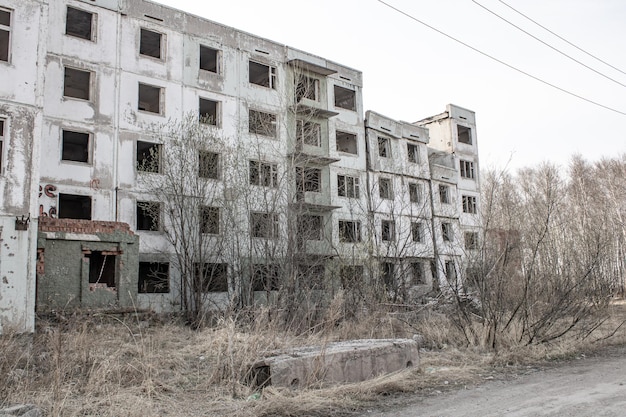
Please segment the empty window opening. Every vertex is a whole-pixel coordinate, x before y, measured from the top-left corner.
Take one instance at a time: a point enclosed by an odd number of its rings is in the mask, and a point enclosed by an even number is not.
[[[58,217],[61,218],[91,220],[91,206],[92,204],[91,197],[82,195],[64,194],[59,194],[58,199],[59,197]]]
[[[474,165],[473,161],[460,160],[460,174],[462,178],[473,179],[475,178]]]
[[[445,275],[448,282],[452,282],[456,281],[456,269],[454,261],[448,260],[449,261],[445,261],[444,265],[445,271]]]
[[[353,198],[359,198],[360,189],[359,184],[359,178],[345,175],[337,175],[338,196]]]
[[[208,292],[228,292],[228,263],[194,263],[194,287],[197,292],[207,293]]]
[[[202,45],[200,45],[200,62],[199,66],[201,70],[215,73],[219,73],[219,51],[215,49]]]
[[[381,223],[381,239],[384,241],[391,241],[395,240],[395,223],[392,221],[386,220],[382,220]]]
[[[169,263],[163,262],[139,262],[138,275],[138,293],[169,293]]]
[[[160,173],[161,149],[161,144],[158,144],[149,142],[137,141],[136,156],[137,170],[143,172],[156,173]]]
[[[393,194],[392,183],[391,179],[387,178],[380,178],[379,181],[379,194],[380,198],[385,199],[393,199]]]
[[[220,179],[220,158],[218,153],[206,151],[199,151],[198,156],[199,165],[198,168],[198,174],[200,178],[216,179]]]
[[[386,289],[390,290],[395,288],[395,264],[391,262],[382,262],[380,266],[381,266],[381,275],[382,281]]]
[[[353,243],[361,241],[361,231],[360,222],[356,221],[345,221],[339,220],[339,240],[342,242]]]
[[[458,141],[461,143],[468,144],[472,145],[472,140],[471,129],[468,127],[457,125]]]
[[[250,109],[249,112],[249,133],[261,135],[271,137],[276,137],[276,115],[274,114],[264,112]]]
[[[278,215],[271,213],[251,213],[250,216],[251,236],[257,238],[265,238],[270,239],[277,238],[279,232]]]
[[[299,264],[297,268],[298,268],[298,272],[297,279],[301,287],[311,290],[322,290],[324,287],[324,281],[326,269],[324,265],[320,264],[309,265],[307,264]]]
[[[422,243],[424,242],[424,232],[425,228],[423,222],[412,222],[411,225],[411,230],[412,238],[413,242]]]
[[[296,132],[298,143],[305,145],[319,147],[321,146],[321,125],[318,123],[308,121],[298,120],[296,122]]]
[[[152,31],[142,28],[140,31],[140,51],[139,51],[141,55],[148,56],[160,59],[162,58],[162,41],[163,35],[160,33]]]
[[[298,232],[300,239],[304,241],[309,240],[318,241],[323,239],[323,217],[318,215],[301,215],[298,219]]]
[[[8,62],[9,60],[11,29],[11,11],[4,9],[0,9],[0,61],[4,61]]]
[[[418,146],[410,143],[407,143],[407,153],[408,161],[415,164],[419,163],[419,150]]]
[[[199,119],[201,123],[217,126],[218,124],[218,114],[219,102],[203,98],[199,98]]]
[[[425,270],[423,262],[414,262],[410,264],[412,276],[412,285],[421,285],[426,284]]]
[[[89,260],[89,283],[96,287],[116,288],[116,256],[110,252],[100,251],[91,251],[91,253],[87,253],[86,256]]]
[[[462,208],[464,213],[472,214],[476,214],[477,212],[477,205],[476,201],[477,201],[475,196],[469,196],[463,195],[462,198]]]
[[[478,249],[479,247],[478,233],[476,232],[466,232],[465,231],[464,236],[465,249],[472,250]]]
[[[0,176],[2,175],[4,166],[3,163],[3,155],[4,143],[5,135],[4,131],[5,131],[4,127],[5,121],[1,119],[0,120]]]
[[[136,205],[136,230],[151,231],[159,231],[161,226],[161,204],[157,202],[140,202],[138,201]]]
[[[409,196],[410,202],[415,203],[419,203],[421,202],[422,190],[421,184],[415,183],[410,183],[408,184],[409,190]]]
[[[249,61],[249,82],[253,84],[274,89],[276,88],[276,68],[272,66],[267,65],[252,61]]]
[[[76,132],[67,130],[63,130],[62,135],[62,160],[67,161],[71,161],[87,163],[89,162],[89,154],[90,134],[81,132]]]
[[[364,271],[364,267],[361,265],[345,265],[340,267],[340,278],[343,289],[350,289],[355,290],[361,288],[363,281]]]
[[[453,236],[453,230],[452,225],[451,223],[443,222],[445,223],[441,223],[442,236],[443,240],[444,241],[448,242],[452,242],[454,237]]]
[[[444,204],[450,204],[451,199],[450,196],[450,187],[446,185],[439,185],[439,192],[440,202]]]
[[[161,112],[162,88],[150,85],[139,83],[138,88],[138,110],[154,113],[160,114]]]
[[[200,208],[201,233],[205,234],[209,234],[218,235],[220,232],[220,209],[217,207],[213,207],[205,206]]]
[[[357,138],[356,134],[349,133],[340,131],[336,131],[336,148],[338,152],[343,152],[352,154],[356,155],[358,152],[357,142]]]
[[[249,181],[251,185],[255,185],[276,188],[278,187],[278,173],[277,164],[266,163],[252,160],[249,163]]]
[[[335,85],[334,88],[334,103],[335,107],[341,108],[349,110],[356,111],[356,91],[352,90],[342,87]]]
[[[391,158],[392,154],[391,153],[391,143],[389,138],[379,136],[378,139],[378,154],[380,157],[387,158]]]
[[[298,193],[307,192],[321,192],[321,170],[316,168],[310,168],[296,167],[296,189]]]
[[[90,87],[91,73],[88,71],[84,71],[72,68],[65,67],[64,82],[64,96],[86,100],[90,100]]]
[[[278,291],[280,287],[280,266],[275,264],[254,264],[252,267],[252,291]]]
[[[92,30],[93,14],[89,12],[71,7],[67,6],[66,25],[66,34],[72,36],[88,40],[92,40]]]
[[[308,77],[303,75],[297,76],[296,89],[295,93],[296,95],[296,102],[300,102],[300,100],[304,98],[315,101],[319,101],[319,80],[314,78]]]

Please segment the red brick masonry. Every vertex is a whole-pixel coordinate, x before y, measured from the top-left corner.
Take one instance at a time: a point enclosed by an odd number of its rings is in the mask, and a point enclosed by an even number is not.
[[[129,225],[121,222],[99,221],[72,219],[61,219],[46,217],[40,217],[38,229],[41,232],[62,232],[90,234],[97,233],[107,233],[122,232],[131,235],[135,234],[130,229]]]

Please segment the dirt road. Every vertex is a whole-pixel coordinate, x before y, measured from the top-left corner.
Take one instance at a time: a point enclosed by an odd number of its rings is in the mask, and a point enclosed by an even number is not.
[[[518,417],[541,416],[626,416],[626,348],[618,348],[592,358],[585,357],[545,370],[503,381],[493,381],[477,386],[427,397],[410,399],[405,405],[398,409],[385,411],[371,411],[362,415],[370,417],[391,417],[444,416],[448,417],[487,416],[513,416]]]

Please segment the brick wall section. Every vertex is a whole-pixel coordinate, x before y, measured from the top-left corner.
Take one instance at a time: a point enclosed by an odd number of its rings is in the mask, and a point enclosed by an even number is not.
[[[45,217],[40,217],[38,228],[39,232],[58,232],[91,234],[100,233],[109,233],[122,232],[130,235],[134,235],[127,223],[118,222],[85,220],[73,219],[61,219]]]

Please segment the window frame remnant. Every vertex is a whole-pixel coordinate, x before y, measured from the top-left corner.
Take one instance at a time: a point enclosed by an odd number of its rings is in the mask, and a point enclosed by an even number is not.
[[[409,195],[409,199],[411,203],[421,203],[422,201],[422,184],[415,182],[410,182],[408,183]]]
[[[66,129],[62,129],[61,148],[61,161],[76,162],[88,164],[91,162],[90,159],[91,140],[92,134],[85,132],[80,132]]]
[[[356,243],[361,242],[361,226],[360,221],[350,220],[338,220],[339,241],[345,243]]]
[[[411,143],[407,143],[407,158],[410,163],[419,164],[419,149],[418,145]]]
[[[392,156],[391,145],[391,140],[388,138],[383,136],[379,136],[377,137],[378,147],[378,156],[382,158],[391,158]]]
[[[304,241],[310,240],[313,241],[319,241],[323,240],[323,216],[319,215],[307,214],[303,214],[298,217],[298,226],[297,228],[300,239]]]
[[[463,213],[472,214],[477,214],[477,200],[476,196],[462,195],[462,207]]]
[[[317,168],[307,167],[295,167],[296,187],[296,192],[300,193],[307,192],[314,192],[318,193],[322,191],[322,174],[321,169]]]
[[[470,127],[462,126],[464,125],[457,124],[457,138],[459,143],[468,144],[466,145],[471,145],[473,144],[472,137],[472,132]]]
[[[197,292],[205,293],[228,292],[228,269],[229,265],[226,263],[194,263],[194,290]]]
[[[277,116],[276,114],[253,109],[249,109],[249,133],[260,135],[272,138],[276,138],[277,134]]]
[[[276,239],[279,235],[279,230],[278,215],[274,213],[262,212],[250,212],[250,233],[252,238]]]
[[[249,160],[249,183],[252,185],[274,188],[278,188],[278,164],[259,161],[257,160]]]
[[[395,222],[392,220],[381,220],[381,240],[384,241],[394,241],[395,239]]]
[[[116,255],[107,251],[94,251],[96,250],[87,252],[84,256],[89,259],[89,278],[88,280],[90,288],[97,288],[101,287],[110,288],[117,288],[117,274]]]
[[[58,218],[92,220],[92,200],[91,196],[79,195],[74,194],[58,193]]]
[[[462,159],[458,162],[460,162],[460,175],[462,178],[471,179],[475,179],[474,162],[472,161],[462,160]]]
[[[160,202],[148,201],[136,201],[136,229],[134,230],[140,231],[157,232],[161,231],[162,224],[161,223],[161,216],[162,206]]]
[[[439,184],[439,197],[440,203],[445,204],[451,204],[450,187],[450,186],[442,184]]]
[[[200,123],[215,126],[220,126],[220,102],[215,100],[199,97],[199,102],[198,106],[199,112],[199,119]]]
[[[442,222],[441,224],[442,238],[444,242],[452,242],[454,239],[454,233],[452,223],[446,222]]]
[[[314,101],[320,101],[320,83],[319,79],[302,74],[298,74],[295,85],[295,93],[296,103],[298,103],[304,98]]]
[[[334,85],[334,107],[343,109],[347,110],[356,111],[356,91],[338,85]]]
[[[169,262],[148,262],[140,261],[138,269],[138,294],[161,294],[170,292],[169,274],[170,266]]]
[[[382,199],[393,200],[394,198],[393,187],[393,183],[391,178],[381,177],[383,178],[379,178],[378,187],[379,185],[379,197]]]
[[[277,79],[276,71],[276,67],[266,64],[261,63],[253,60],[249,60],[249,83],[252,84],[272,89],[276,89]]]
[[[136,168],[138,172],[153,173],[161,173],[161,166],[162,144],[137,140],[136,147]]]
[[[0,7],[0,61],[6,62],[10,62],[11,54],[11,47],[12,29],[11,24],[12,22],[13,10],[2,7]]]
[[[163,114],[163,87],[156,86],[139,82],[138,85],[138,110],[144,112],[161,115]]]
[[[220,50],[205,45],[199,44],[199,68],[200,70],[217,74],[220,74],[220,55]]]
[[[316,122],[297,119],[296,122],[296,138],[298,144],[317,147],[321,147],[321,124]]]
[[[280,265],[276,264],[252,264],[251,289],[253,292],[264,291],[278,291],[280,288],[280,278],[281,276]]]
[[[348,175],[337,174],[337,192],[338,196],[350,198],[360,198],[360,178]]]
[[[464,232],[464,245],[465,249],[470,250],[474,250],[479,249],[479,237],[478,232],[472,231],[468,231]]]
[[[335,138],[336,140],[336,150],[339,152],[346,153],[354,155],[358,155],[358,142],[356,134],[337,130]]]
[[[412,241],[418,243],[424,243],[425,238],[424,236],[425,230],[425,226],[423,221],[416,221],[411,223],[411,229]]]
[[[140,37],[139,54],[142,56],[163,60],[165,54],[164,51],[164,39],[165,35],[161,33],[142,27],[140,30]],[[154,45],[158,42],[158,46]]]
[[[211,179],[219,180],[221,176],[220,154],[215,152],[200,150],[198,153],[198,175],[200,178]]]
[[[94,14],[85,10],[74,7],[68,5],[66,9],[66,28],[65,33],[66,35],[86,40],[93,41],[94,29]]]
[[[220,233],[220,225],[221,211],[219,207],[207,206],[201,206],[200,209],[200,230],[202,234],[219,235]]]
[[[64,67],[64,82],[63,97],[77,99],[88,101],[91,101],[91,84],[92,72],[70,67]]]

